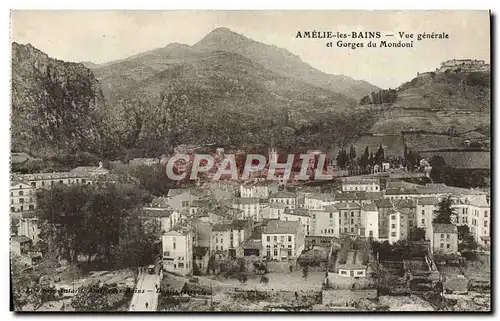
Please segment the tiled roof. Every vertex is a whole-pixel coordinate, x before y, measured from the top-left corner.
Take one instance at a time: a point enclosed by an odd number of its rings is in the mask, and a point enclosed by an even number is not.
[[[309,210],[307,209],[300,208],[294,209],[286,208],[284,212],[284,214],[300,216],[305,216],[309,217],[310,215]]]
[[[362,206],[362,210],[367,211],[378,211],[377,206],[374,204],[365,204]]]
[[[172,230],[162,235],[169,236],[185,236],[185,235],[177,231],[173,230]]]
[[[412,208],[416,206],[414,201],[410,199],[400,199],[396,200],[393,200],[393,203],[395,207],[399,209],[404,208]]]
[[[23,236],[15,236],[11,237],[11,241],[13,242],[22,243],[31,241],[28,237],[21,235]]]
[[[359,209],[362,207],[359,204],[351,202],[347,203],[338,203],[334,206],[340,210],[351,209]]]
[[[357,264],[348,263],[348,264],[341,265],[337,268],[339,269],[352,270],[359,270],[366,269],[366,266],[361,264]]]
[[[417,204],[422,205],[435,205],[439,203],[439,201],[437,197],[422,197],[417,199]]]
[[[390,199],[382,199],[380,200],[376,200],[374,201],[377,207],[380,208],[392,208],[393,206],[393,205]]]
[[[434,223],[433,226],[433,232],[436,233],[457,233],[457,229],[456,225],[452,224],[446,224],[438,223]]]
[[[143,217],[170,217],[171,215],[174,211],[173,209],[155,208],[147,207],[143,207],[142,211],[140,212],[140,216]]]
[[[296,196],[296,194],[291,192],[281,191],[277,193],[271,195],[270,198],[295,198]]]
[[[260,202],[260,198],[254,197],[252,198],[234,198],[233,201],[234,204],[259,204]]]
[[[295,234],[299,228],[300,222],[296,221],[284,221],[270,220],[263,232],[263,234]]]
[[[270,203],[270,207],[272,208],[279,209],[283,209],[287,207],[285,204],[281,203]]]
[[[379,183],[377,179],[371,178],[347,178],[345,179],[344,180],[344,184],[377,184]]]
[[[235,220],[229,223],[222,223],[216,224],[213,226],[212,231],[219,231],[238,230],[242,230],[246,228],[248,224],[248,221],[244,220]]]

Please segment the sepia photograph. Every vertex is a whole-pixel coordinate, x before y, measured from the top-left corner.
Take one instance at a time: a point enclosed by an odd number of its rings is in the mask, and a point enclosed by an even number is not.
[[[491,312],[491,218],[491,135],[491,13],[487,10],[381,11],[316,10],[236,11],[112,10],[10,10],[10,175],[9,222],[10,307],[13,312],[333,312],[416,312]]]

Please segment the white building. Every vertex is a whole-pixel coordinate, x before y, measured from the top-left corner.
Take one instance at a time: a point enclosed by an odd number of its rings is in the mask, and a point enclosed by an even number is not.
[[[311,216],[311,230],[310,235],[319,236],[333,236],[338,237],[340,232],[339,219],[339,209],[335,206],[327,206],[323,209],[319,210],[310,210]]]
[[[397,211],[393,210],[391,210],[387,213],[389,213],[389,243],[392,244],[400,240],[401,238],[401,213]]]
[[[311,224],[311,220],[309,210],[305,209],[294,209],[286,208],[283,213],[279,216],[279,220],[284,221],[299,221],[303,225],[306,235],[310,235],[311,227],[310,229]]]
[[[268,215],[264,216],[263,217],[263,218],[268,219],[280,219],[281,215],[285,212],[286,205],[281,203],[270,203],[269,206],[269,210]]]
[[[302,252],[305,246],[305,234],[303,225],[297,221],[282,221],[270,220],[262,233],[262,250],[261,255],[266,258],[280,261],[292,259],[296,259]]]
[[[291,208],[295,208],[296,206],[296,196],[294,193],[282,191],[271,195],[269,199],[269,204],[276,203],[280,203],[285,205],[286,207]]]
[[[193,259],[193,253],[192,234],[189,232],[180,232],[171,230],[162,236],[163,260],[163,270],[173,272],[183,275],[191,275],[193,267],[192,261]]]
[[[250,237],[253,229],[252,222],[247,220],[236,220],[229,223],[222,223],[216,224],[212,227],[211,238],[211,249],[213,252],[218,251],[228,251],[230,255],[234,257],[236,254],[236,249],[244,244],[246,240]]]
[[[35,189],[30,185],[23,182],[17,181],[12,181],[10,189],[10,209],[11,213],[20,213],[28,211],[33,211],[36,207],[36,200]]]
[[[416,208],[417,220],[417,227],[425,229],[426,233],[426,239],[431,240],[433,236],[432,233],[432,227],[434,215],[434,211],[436,210],[439,200],[435,197],[424,197],[422,198],[417,198]]]
[[[143,207],[143,210],[140,215],[141,219],[155,221],[160,227],[164,234],[169,231],[181,221],[181,216],[178,210],[154,207]]]
[[[39,220],[37,216],[36,216],[34,212],[26,212],[22,213],[19,219],[18,234],[20,236],[25,236],[32,241],[33,244],[36,244],[39,240],[40,231]]]
[[[335,204],[335,194],[323,193],[312,193],[304,196],[304,208],[316,210],[322,210],[326,207]]]
[[[241,210],[237,218],[241,220],[252,219],[255,221],[262,221],[262,217],[260,212],[261,206],[261,199],[255,197],[251,198],[250,197],[246,198],[236,198],[233,200],[232,207],[236,209]]]
[[[379,236],[379,223],[378,225],[379,217],[379,212],[375,204],[363,204],[361,211],[361,221],[362,227],[360,231],[360,235],[367,237],[371,237],[375,240],[378,240]]]
[[[346,178],[343,183],[342,187],[342,191],[357,191],[376,192],[380,191],[380,184],[378,179],[370,178]]]

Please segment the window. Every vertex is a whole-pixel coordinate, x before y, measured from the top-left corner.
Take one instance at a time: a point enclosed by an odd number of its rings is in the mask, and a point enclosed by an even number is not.
[[[441,243],[440,246],[440,248],[444,248],[444,243]]]
[[[20,203],[24,203],[24,198],[21,198],[19,199]]]
[[[425,215],[425,210],[422,210],[422,215]]]
[[[346,226],[344,229],[344,233],[347,233],[348,230]]]
[[[11,204],[14,204],[14,200],[12,198],[11,200]]]
[[[278,254],[278,250],[275,248],[273,252],[274,256],[277,256]]]
[[[170,251],[164,251],[163,255],[166,256],[170,256]]]
[[[342,275],[346,275],[348,273],[346,271],[342,271],[340,272]]]
[[[484,217],[488,217],[488,211],[484,211]]]
[[[394,228],[392,229],[396,228],[396,224],[392,224],[391,227],[392,228]]]
[[[452,246],[449,244],[447,244],[446,247],[448,249]]]
[[[357,275],[363,275],[363,271],[357,271]]]
[[[351,217],[354,217],[354,213],[355,212],[351,211]]]
[[[391,235],[391,237],[396,237],[396,232],[392,232]]]
[[[391,215],[391,219],[394,220],[396,219],[396,216],[395,215]]]
[[[173,238],[173,248],[175,251],[176,247],[176,240],[177,239]]]
[[[24,192],[23,191],[19,191],[19,196],[23,196],[24,194]]]
[[[288,242],[291,242],[292,241],[292,237],[290,234],[288,237]]]
[[[354,224],[354,219],[351,219],[351,224]]]
[[[444,234],[441,234],[440,236],[441,240],[444,240]]]
[[[329,213],[329,218],[332,219],[333,217],[333,213]]]
[[[484,221],[484,227],[487,227],[488,223],[487,221]]]
[[[277,236],[274,236],[274,242],[277,242]]]
[[[270,236],[268,235],[266,239],[267,239],[267,242],[270,242]]]
[[[373,231],[370,230],[369,232],[369,236],[372,237],[373,237]]]
[[[354,228],[351,228],[351,233],[354,233]]]
[[[446,234],[446,239],[449,240],[450,240],[450,234]]]
[[[422,224],[425,224],[425,219],[423,219],[421,220]]]
[[[284,243],[284,239],[285,241],[283,234],[280,238],[280,242],[283,243]]]

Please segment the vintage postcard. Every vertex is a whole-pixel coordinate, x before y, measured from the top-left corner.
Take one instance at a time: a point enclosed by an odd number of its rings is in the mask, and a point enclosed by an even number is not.
[[[491,120],[490,11],[11,11],[11,120],[10,225],[11,306],[14,311],[140,312],[199,311],[228,312],[264,311],[385,312],[408,311],[491,312]]]

